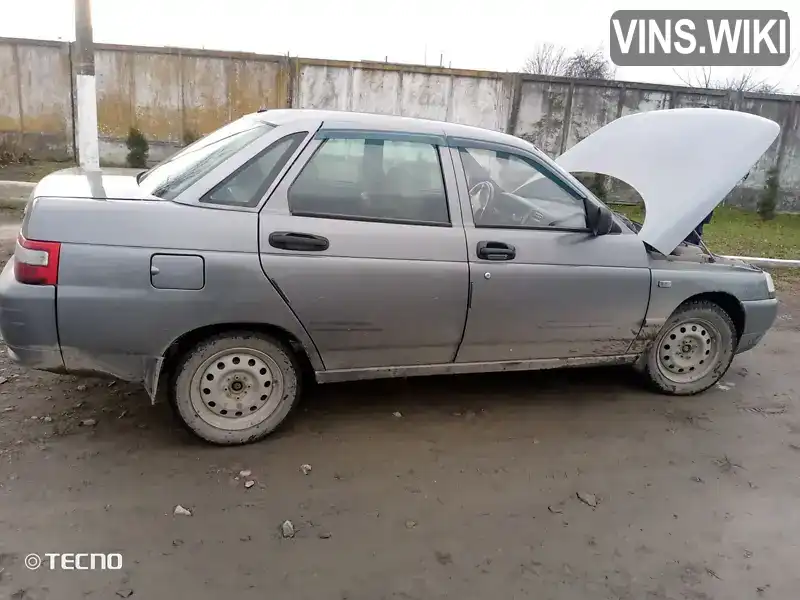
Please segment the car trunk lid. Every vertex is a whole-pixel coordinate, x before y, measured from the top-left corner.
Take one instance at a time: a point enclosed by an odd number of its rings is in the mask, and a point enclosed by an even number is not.
[[[104,200],[146,200],[157,201],[161,199],[142,190],[138,184],[136,176],[140,173],[142,169],[130,169],[114,168],[98,170],[87,170],[76,167],[55,172],[42,179],[35,188],[33,194],[33,198],[46,197],[81,198]]]

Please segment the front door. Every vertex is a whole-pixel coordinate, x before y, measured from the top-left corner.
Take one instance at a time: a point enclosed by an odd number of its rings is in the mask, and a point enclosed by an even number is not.
[[[455,185],[455,174],[449,150],[439,148],[444,138],[341,130],[327,131],[321,129],[261,210],[259,222],[260,258],[265,273],[279,289],[312,338],[328,371],[453,362],[464,327],[469,286],[465,239]]]
[[[471,299],[464,338],[456,362],[503,361],[616,355],[624,354],[640,330],[645,315],[650,289],[650,274],[645,247],[634,233],[624,232],[595,237],[587,228],[585,203],[576,190],[534,157],[492,146],[466,147],[452,150],[463,203],[470,271]]]

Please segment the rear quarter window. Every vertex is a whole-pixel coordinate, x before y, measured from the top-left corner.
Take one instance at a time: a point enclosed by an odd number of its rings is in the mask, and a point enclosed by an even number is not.
[[[146,172],[139,180],[139,187],[147,193],[166,200],[173,200],[179,195],[218,166],[257,139],[270,131],[274,126],[261,122],[248,121],[244,123],[235,122],[204,138]],[[226,129],[235,125],[232,129]]]
[[[202,203],[230,206],[251,207],[257,206],[273,182],[308,134],[308,132],[297,132],[279,139],[219,184],[201,199]]]

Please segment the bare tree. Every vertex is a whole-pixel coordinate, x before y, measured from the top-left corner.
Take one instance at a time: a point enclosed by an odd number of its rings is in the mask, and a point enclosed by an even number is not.
[[[759,80],[753,76],[753,72],[748,72],[732,77],[726,78],[722,83],[725,89],[746,92],[762,93],[765,94],[780,93],[780,88],[778,84],[770,83],[765,80]]]
[[[699,71],[691,70],[683,74],[673,70],[679,79],[686,85],[690,87],[716,89],[743,92],[749,92],[769,94],[781,92],[779,84],[770,83],[763,79],[758,77],[756,71],[751,70],[725,78],[716,78],[712,76],[712,68],[703,66]]]
[[[581,49],[569,55],[566,48],[549,43],[541,43],[536,46],[534,51],[525,62],[522,70],[526,73],[555,76],[561,76],[585,79],[613,79],[615,75],[615,68],[606,58],[602,48],[591,50]]]
[[[526,73],[555,76],[563,76],[566,74],[567,64],[566,49],[560,46],[556,46],[551,43],[541,43],[536,46],[533,53],[527,58],[523,67],[522,71]]]
[[[577,51],[568,58],[566,75],[574,78],[589,79],[598,79],[609,80],[614,79],[616,73],[616,69],[606,57],[602,47],[591,51],[582,49]]]
[[[682,74],[675,69],[673,71],[683,84],[689,87],[700,88],[711,88],[716,89],[712,75],[712,71],[711,67],[703,67],[699,70],[690,70]]]

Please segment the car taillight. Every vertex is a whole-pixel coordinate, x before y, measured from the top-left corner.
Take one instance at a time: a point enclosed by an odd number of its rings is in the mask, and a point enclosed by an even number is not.
[[[19,234],[14,254],[14,271],[15,279],[21,283],[33,285],[56,285],[58,280],[58,273],[60,246],[60,242],[52,242],[29,240]]]

